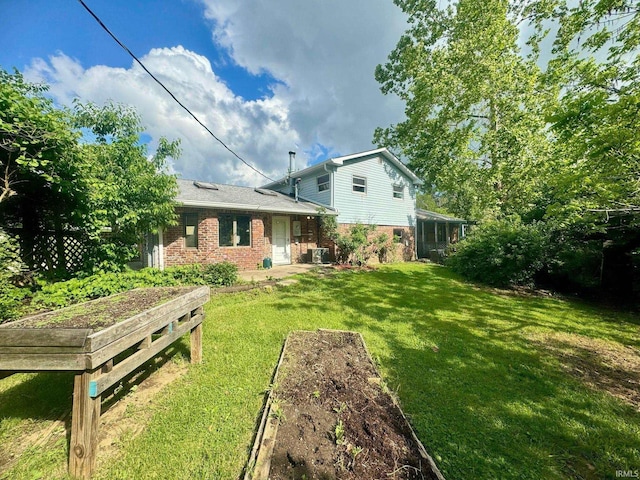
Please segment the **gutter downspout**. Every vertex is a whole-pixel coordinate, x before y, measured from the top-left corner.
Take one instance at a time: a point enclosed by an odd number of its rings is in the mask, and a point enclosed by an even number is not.
[[[159,265],[158,265],[160,270],[164,270],[165,268],[163,237],[163,229],[159,227],[158,232],[158,247]]]

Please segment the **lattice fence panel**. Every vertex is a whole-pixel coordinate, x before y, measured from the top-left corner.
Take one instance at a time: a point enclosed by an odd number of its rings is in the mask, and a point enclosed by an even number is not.
[[[34,241],[33,262],[32,268],[45,271],[51,271],[61,269],[71,272],[77,271],[82,265],[88,249],[82,239],[75,235],[67,234],[63,234],[63,258],[60,258],[60,253],[57,247],[56,238],[53,234],[38,236]]]

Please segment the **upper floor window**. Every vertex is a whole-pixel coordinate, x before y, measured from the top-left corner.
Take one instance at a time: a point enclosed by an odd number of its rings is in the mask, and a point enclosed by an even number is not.
[[[251,246],[251,216],[247,215],[219,215],[219,246],[226,246],[230,247],[243,246]]]
[[[352,191],[358,193],[366,193],[366,177],[356,176],[354,175],[352,178]]]
[[[393,185],[393,198],[402,199],[404,198],[404,185]]]
[[[198,247],[198,213],[185,213],[183,216],[184,233],[185,243],[185,247],[194,248]]]
[[[317,182],[318,192],[320,192],[325,191],[330,189],[330,176],[328,173],[317,177]]]

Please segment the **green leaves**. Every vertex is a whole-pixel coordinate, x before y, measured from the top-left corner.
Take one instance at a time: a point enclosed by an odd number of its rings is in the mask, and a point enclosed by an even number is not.
[[[63,254],[64,232],[71,231],[83,238],[84,246],[88,248],[86,267],[89,271],[119,269],[137,253],[136,245],[142,234],[175,223],[174,198],[178,191],[175,177],[167,173],[166,159],[180,155],[179,142],[159,139],[157,152],[149,159],[147,145],[140,143],[140,135],[143,131],[138,114],[130,107],[111,103],[104,106],[74,102],[74,111],[56,108],[44,94],[47,87],[26,83],[20,73],[8,74],[0,69],[0,219],[6,224],[21,230],[22,241],[28,246],[25,254],[31,266],[40,267],[37,260],[30,257],[38,247],[39,239],[55,235],[58,255]],[[60,274],[65,274],[65,263],[63,258],[59,263]],[[110,231],[109,237],[102,235],[106,229]]]
[[[410,159],[410,166],[439,192],[452,199],[448,208],[456,215],[479,218],[523,210],[537,193],[539,166],[547,153],[534,148],[544,140],[545,124],[539,113],[542,90],[539,71],[534,61],[523,59],[518,47],[519,33],[510,4],[504,1],[461,0],[444,9],[429,1],[395,2],[408,14],[411,27],[401,39],[385,65],[376,68],[376,76],[384,93],[393,92],[405,100],[407,120],[389,128],[375,130],[374,142],[398,148]]]

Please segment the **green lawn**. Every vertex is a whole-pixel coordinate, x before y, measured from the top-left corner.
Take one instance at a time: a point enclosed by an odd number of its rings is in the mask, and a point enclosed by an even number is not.
[[[204,328],[204,364],[193,366],[147,405],[130,414],[150,417],[144,432],[132,439],[125,433],[118,441],[122,452],[100,466],[96,479],[237,479],[248,456],[264,396],[287,332],[297,329],[335,328],[361,331],[389,386],[396,392],[417,433],[447,479],[517,479],[616,478],[616,470],[640,470],[640,321],[631,315],[551,298],[515,296],[467,285],[443,267],[414,263],[387,266],[373,272],[344,272],[325,277],[306,276],[296,285],[275,290],[211,296]],[[70,406],[71,376],[63,374],[17,375],[0,381],[0,448],[17,433],[59,417]],[[63,478],[68,445],[63,433],[44,447],[28,449],[0,479]]]

